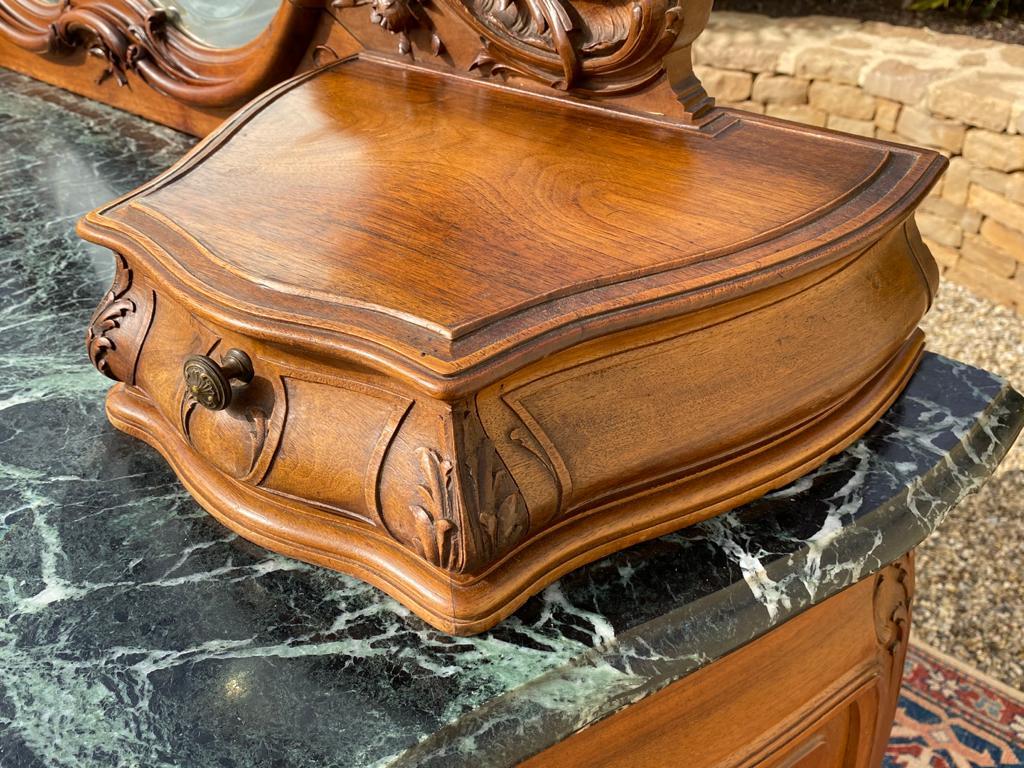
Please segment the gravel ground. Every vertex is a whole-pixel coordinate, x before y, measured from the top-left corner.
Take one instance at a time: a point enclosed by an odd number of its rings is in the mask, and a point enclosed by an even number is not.
[[[917,551],[917,589],[913,621],[916,636],[1016,688],[1024,690],[1024,444],[1020,439],[994,476],[980,492],[964,501]],[[1009,380],[1020,391],[1024,386],[1024,320],[1008,309],[978,297],[959,285],[944,283],[938,300],[923,324],[931,350],[994,372]]]
[[[903,26],[931,28],[935,31],[997,40],[1008,43],[1024,44],[1024,3],[1019,0],[1010,3],[1009,13],[1003,14],[1004,6],[989,19],[976,11],[988,3],[974,2],[975,12],[966,14],[953,9],[939,9],[923,12],[908,10],[909,0],[715,0],[714,10],[744,11],[763,14],[773,17],[792,17],[812,15],[840,16],[865,21],[880,21]]]

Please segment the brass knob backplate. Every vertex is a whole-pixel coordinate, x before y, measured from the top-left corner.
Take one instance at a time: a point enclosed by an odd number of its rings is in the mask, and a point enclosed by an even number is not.
[[[245,352],[237,349],[230,349],[225,353],[220,364],[216,363],[212,358],[202,355],[192,355],[186,358],[183,367],[183,374],[188,395],[205,408],[215,411],[223,410],[230,405],[232,398],[232,380],[248,383],[253,379],[254,373],[251,360]]]

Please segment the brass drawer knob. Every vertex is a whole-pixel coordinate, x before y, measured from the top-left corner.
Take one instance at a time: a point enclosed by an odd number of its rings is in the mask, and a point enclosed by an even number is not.
[[[247,384],[253,379],[254,373],[251,360],[245,352],[237,349],[230,349],[225,353],[220,364],[205,355],[192,355],[186,358],[183,368],[183,372],[188,395],[205,408],[215,411],[223,410],[229,406],[232,398],[231,380],[235,379]]]

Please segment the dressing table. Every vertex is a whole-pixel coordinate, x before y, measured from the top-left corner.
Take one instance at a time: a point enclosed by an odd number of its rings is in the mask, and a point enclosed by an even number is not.
[[[925,353],[918,323],[936,293],[938,272],[914,225],[913,211],[945,167],[936,153],[717,108],[693,75],[688,49],[705,24],[711,2],[544,0],[341,0],[326,7],[286,2],[248,46],[254,53],[293,19],[295,47],[264,74],[239,110],[223,122],[230,102],[162,108],[172,124],[210,135],[170,170],[81,219],[81,236],[114,252],[114,281],[87,326],[86,347],[94,367],[115,381],[105,405],[113,426],[156,447],[196,502],[251,545],[210,524],[194,536],[215,555],[298,574],[268,598],[258,577],[210,599],[240,632],[269,632],[265,612],[302,615],[303,632],[259,645],[297,670],[293,707],[273,669],[260,669],[263,713],[232,702],[245,678],[223,669],[224,696],[197,677],[165,694],[205,690],[216,756],[241,755],[217,717],[238,707],[275,734],[287,764],[572,766],[693,766],[878,766],[896,703],[913,593],[913,549],[959,499],[989,476],[1021,428],[1021,397],[998,378]],[[155,103],[169,104],[154,52],[144,46],[118,59],[97,1],[59,6],[67,24],[48,27],[45,57],[80,55],[66,49],[98,39],[107,77],[153,86]],[[194,756],[208,749],[149,730],[142,742]],[[159,40],[212,44],[176,21]],[[326,730],[293,719],[307,705],[322,710]],[[108,434],[112,461],[136,462],[131,449]],[[0,32],[11,38],[8,6],[2,8]],[[123,540],[140,544],[143,530],[127,527]],[[321,675],[320,655],[344,667]]]
[[[711,2],[601,2],[390,1],[335,4],[339,21],[364,47],[274,87],[244,107],[167,173],[81,220],[79,232],[116,253],[117,277],[87,331],[88,352],[97,369],[118,382],[107,400],[112,423],[158,448],[204,507],[236,532],[271,549],[364,578],[444,631],[466,636],[492,627],[544,586],[588,561],[724,512],[804,474],[855,440],[891,405],[919,363],[924,338],[916,328],[937,287],[938,272],[914,225],[912,211],[945,166],[936,153],[716,108],[691,70],[690,45],[706,24]]]

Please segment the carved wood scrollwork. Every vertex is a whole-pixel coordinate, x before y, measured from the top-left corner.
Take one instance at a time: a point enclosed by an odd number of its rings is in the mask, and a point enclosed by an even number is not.
[[[416,540],[410,543],[422,557],[435,566],[455,573],[471,573],[497,560],[523,539],[530,528],[530,518],[522,495],[474,414],[455,419],[454,430],[457,459],[452,460],[431,447],[418,449],[423,480],[417,489],[418,497],[409,507],[416,529]]]
[[[705,26],[712,0],[333,0],[331,6],[367,47],[381,49],[383,40],[369,31],[378,26],[397,38],[399,54],[416,58],[416,50],[423,50],[428,32],[433,55],[446,54],[438,64],[443,68],[473,72],[482,77],[539,83],[556,90],[644,105],[650,111],[697,123],[707,116],[713,104],[692,72],[689,46]],[[365,5],[368,17],[343,12]],[[647,92],[656,89],[659,95],[647,101]]]
[[[101,373],[115,380],[121,380],[111,369],[109,354],[116,349],[115,335],[124,318],[135,311],[136,305],[127,295],[132,283],[132,273],[125,258],[121,254],[116,254],[117,263],[114,280],[111,288],[104,296],[93,315],[87,331],[86,343],[89,356],[93,364]]]
[[[678,0],[612,0],[608,2],[567,2],[563,0],[462,0],[451,4],[482,37],[484,49],[473,65],[494,72],[504,70],[546,81],[554,88],[607,94],[641,89],[661,75],[663,58],[673,47],[682,28],[682,8]]]
[[[49,41],[50,51],[71,50],[81,44],[91,53],[105,59],[107,66],[99,82],[112,76],[119,86],[127,85],[127,71],[140,71],[140,65],[147,58],[166,71],[173,73],[175,66],[163,49],[168,18],[164,9],[153,9],[136,19],[125,18],[106,7],[88,8],[72,7],[69,0],[65,0],[64,10],[50,29],[52,37]]]
[[[893,701],[898,694],[902,676],[902,669],[909,641],[911,617],[911,606],[914,588],[913,565],[913,552],[906,554],[876,575],[873,604],[876,638],[883,661],[889,668],[887,678],[889,685],[888,694]]]
[[[879,645],[889,654],[894,655],[907,643],[909,636],[910,608],[913,579],[910,571],[909,556],[905,556],[880,572],[876,578],[874,603],[876,635]]]
[[[0,4],[0,34],[26,50],[41,54],[63,56],[81,48],[107,61],[99,81],[111,80],[124,87],[131,72],[151,86],[180,101],[197,106],[212,107],[232,106],[243,102],[294,70],[318,17],[318,10],[307,3],[285,1],[272,25],[256,42],[233,50],[212,50],[196,43],[172,25],[169,13],[144,0],[63,0],[59,3],[46,3],[39,0],[12,0]]]
[[[115,274],[111,288],[104,296],[93,315],[87,329],[86,344],[91,363],[104,375],[114,380],[134,384],[135,368],[142,341],[142,337],[148,329],[152,311],[152,301],[144,301],[141,306],[131,294],[134,281],[133,272],[124,256],[115,252],[116,263]]]

